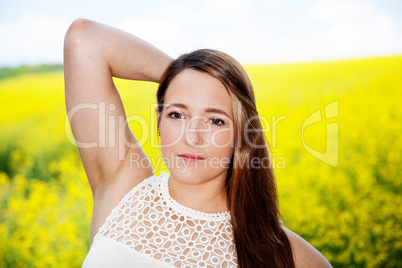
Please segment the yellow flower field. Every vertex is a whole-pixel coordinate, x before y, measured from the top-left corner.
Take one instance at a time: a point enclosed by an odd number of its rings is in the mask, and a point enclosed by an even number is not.
[[[246,66],[256,92],[257,106],[272,150],[271,154],[279,189],[281,210],[286,226],[303,237],[324,254],[334,267],[402,267],[402,171],[402,109],[400,103],[402,99],[402,56],[369,59],[316,63]],[[63,73],[43,73],[0,80],[0,267],[80,267],[88,251],[89,231],[92,203],[90,190],[75,146],[69,142],[72,136],[65,118]],[[154,108],[149,105],[155,102],[156,84],[115,79],[128,115],[138,115],[145,119],[149,126],[155,126]],[[157,174],[162,170],[155,128],[145,128],[138,119],[129,123],[134,133],[145,141],[144,149],[151,158]]]

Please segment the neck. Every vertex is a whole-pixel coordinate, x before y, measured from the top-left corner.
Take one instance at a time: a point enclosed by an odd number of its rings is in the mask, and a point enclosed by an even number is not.
[[[179,203],[190,208],[203,212],[208,213],[215,213],[224,212],[228,210],[226,189],[225,180],[226,176],[222,176],[222,178],[217,178],[201,184],[189,184],[183,183],[177,180],[170,176],[168,183],[170,196]]]

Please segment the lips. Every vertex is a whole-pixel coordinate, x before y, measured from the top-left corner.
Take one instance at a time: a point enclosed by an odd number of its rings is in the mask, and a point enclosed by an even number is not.
[[[182,154],[178,155],[180,158],[186,161],[192,162],[201,161],[205,160],[206,158],[199,155],[193,154]]]

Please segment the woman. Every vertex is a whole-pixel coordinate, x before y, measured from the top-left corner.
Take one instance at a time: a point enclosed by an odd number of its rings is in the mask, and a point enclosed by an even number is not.
[[[72,129],[93,194],[94,202],[90,238],[91,248],[83,267],[322,267],[331,266],[319,252],[297,235],[282,226],[279,220],[275,179],[271,166],[255,165],[256,161],[269,160],[267,148],[255,104],[254,95],[250,81],[240,64],[228,55],[214,50],[199,50],[182,56],[174,60],[156,48],[136,37],[116,29],[89,20],[79,19],[72,23],[65,37],[65,73],[66,105]],[[155,176],[148,159],[135,137],[127,126],[123,105],[111,77],[159,82],[157,117],[157,122],[163,157],[170,172]]]

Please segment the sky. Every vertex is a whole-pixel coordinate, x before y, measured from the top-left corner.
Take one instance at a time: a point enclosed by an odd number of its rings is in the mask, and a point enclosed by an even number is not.
[[[13,0],[0,2],[0,67],[12,67],[24,64],[30,65],[63,63],[63,41],[65,33],[72,21],[77,18],[88,18],[127,31],[144,39],[174,57],[199,48],[211,48],[221,50],[231,55],[244,64],[263,64],[337,60],[394,55],[402,55],[402,0],[307,0],[303,1],[289,0],[210,0],[196,1],[184,0],[156,1],[118,0],[59,0]]]

